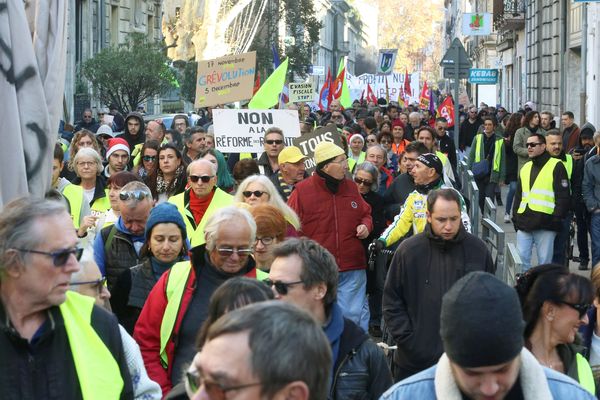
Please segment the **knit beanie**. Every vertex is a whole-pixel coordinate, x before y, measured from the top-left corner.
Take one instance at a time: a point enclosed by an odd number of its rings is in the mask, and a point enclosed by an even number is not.
[[[340,155],[345,154],[343,149],[332,142],[327,141],[323,141],[318,143],[315,149],[314,154],[314,158],[317,165],[325,161],[331,160]]]
[[[350,143],[355,139],[360,139],[364,146],[365,141],[364,137],[360,134],[352,134],[349,138],[348,143]]]
[[[443,165],[441,161],[438,156],[432,153],[421,154],[417,159],[417,160],[429,168],[434,168],[437,173],[441,176],[443,173]]]
[[[118,150],[122,150],[126,151],[129,156],[130,154],[130,149],[128,144],[126,140],[121,138],[113,138],[108,140],[108,148],[106,154],[106,159],[108,159],[112,153],[113,153]]]
[[[400,126],[404,129],[405,127],[403,122],[399,119],[395,119],[391,121],[392,128],[396,126]]]
[[[177,225],[182,232],[183,240],[185,241],[187,237],[186,230],[186,226],[180,212],[174,204],[165,202],[154,207],[151,211],[147,220],[145,228],[145,236],[147,241],[154,226],[161,223],[173,223]]]
[[[494,276],[488,273],[477,271],[468,274],[456,282],[443,297],[442,302],[440,324],[440,333],[443,343],[445,352],[451,361],[465,368],[473,368],[498,365],[505,363],[515,358],[521,351],[524,345],[523,333],[525,325],[517,292]]]

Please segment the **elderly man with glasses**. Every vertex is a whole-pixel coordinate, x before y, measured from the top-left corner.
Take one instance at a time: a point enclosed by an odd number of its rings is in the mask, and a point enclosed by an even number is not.
[[[0,214],[0,355],[1,397],[19,399],[89,399],[101,392],[104,399],[133,399],[132,379],[129,374],[116,318],[94,304],[94,300],[69,291],[70,276],[79,270],[78,258],[82,252],[77,247],[77,236],[70,216],[61,202],[28,198],[20,198],[6,205]]]
[[[142,310],[134,330],[134,337],[140,346],[146,367],[150,378],[160,384],[165,395],[179,382],[195,353],[195,344],[197,333],[207,316],[210,297],[217,288],[228,279],[238,276],[256,277],[255,262],[251,256],[256,235],[256,224],[248,211],[233,206],[229,206],[218,210],[210,217],[204,229],[206,243],[191,249],[190,260],[177,263],[161,277],[152,290]]]

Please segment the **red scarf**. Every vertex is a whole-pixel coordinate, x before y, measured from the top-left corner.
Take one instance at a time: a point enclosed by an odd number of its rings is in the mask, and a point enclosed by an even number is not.
[[[190,209],[194,217],[196,225],[198,225],[202,219],[214,196],[214,190],[210,192],[210,194],[204,198],[198,198],[195,194],[193,190],[190,190]]]

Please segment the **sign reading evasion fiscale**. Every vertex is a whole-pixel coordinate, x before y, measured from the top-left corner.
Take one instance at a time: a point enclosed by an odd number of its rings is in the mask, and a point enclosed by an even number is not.
[[[230,109],[213,109],[213,115],[215,146],[218,150],[224,153],[262,153],[264,149],[264,133],[270,127],[277,127],[283,130],[286,147],[293,144],[293,139],[300,136],[300,124],[297,110],[278,110],[272,109],[264,110]]]
[[[195,107],[198,108],[224,104],[252,98],[254,83],[256,63],[256,52],[250,52],[239,54],[226,56],[210,60],[203,60],[198,62],[198,70],[196,84],[196,94]]]
[[[310,102],[314,100],[315,94],[313,90],[313,84],[308,82],[306,83],[289,83],[289,101],[293,103],[302,102]]]

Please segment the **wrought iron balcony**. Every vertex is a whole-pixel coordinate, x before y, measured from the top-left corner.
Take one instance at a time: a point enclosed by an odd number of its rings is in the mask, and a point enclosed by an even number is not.
[[[516,30],[523,29],[525,25],[526,0],[494,0],[493,7],[494,28],[498,32],[509,30]]]

